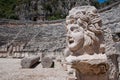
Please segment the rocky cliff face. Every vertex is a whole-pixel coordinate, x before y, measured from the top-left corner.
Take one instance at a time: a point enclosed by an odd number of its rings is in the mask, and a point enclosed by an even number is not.
[[[3,1],[5,0],[0,0],[0,18],[14,19],[27,20],[37,21],[40,20],[54,20],[58,19],[65,18],[65,16],[69,13],[67,12],[75,6],[85,5],[89,5],[89,4],[94,6],[99,9],[100,8],[101,8],[117,1],[119,0],[106,0],[106,2],[101,4],[99,4],[98,0],[11,0]]]
[[[51,18],[65,18],[66,14],[68,14],[69,10],[73,7],[79,5],[87,5],[91,3],[89,1],[81,0],[73,1],[75,0],[51,0],[53,1],[49,0],[27,0],[27,2],[22,3],[16,6],[15,11],[16,9],[16,14],[19,15],[19,19],[24,20],[32,20],[34,21],[48,19],[50,15],[51,16],[53,17]],[[54,15],[56,16],[53,16]]]
[[[56,20],[54,19],[66,18],[64,17],[68,14],[69,10],[76,6],[87,5],[92,5],[98,8],[100,8],[105,7],[105,6],[110,4],[116,2],[116,0],[111,0],[106,2],[102,4],[98,4],[100,3],[96,0],[25,0],[27,1],[22,0],[17,6],[16,4],[15,11],[17,16],[18,14],[19,18],[19,19],[24,20],[29,20],[36,21],[43,20],[41,21],[46,20],[54,20],[52,19]]]

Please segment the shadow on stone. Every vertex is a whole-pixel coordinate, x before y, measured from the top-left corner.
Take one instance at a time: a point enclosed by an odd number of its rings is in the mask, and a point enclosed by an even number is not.
[[[56,67],[55,66],[55,63],[53,61],[51,67],[52,68]]]
[[[41,62],[38,62],[36,63],[29,68],[34,68],[38,66],[40,63]]]

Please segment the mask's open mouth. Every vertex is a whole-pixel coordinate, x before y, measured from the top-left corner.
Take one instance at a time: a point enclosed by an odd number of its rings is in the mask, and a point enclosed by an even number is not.
[[[70,44],[74,43],[74,40],[69,40],[69,44]]]
[[[74,39],[72,37],[68,36],[68,40],[69,44],[70,44],[74,43]]]

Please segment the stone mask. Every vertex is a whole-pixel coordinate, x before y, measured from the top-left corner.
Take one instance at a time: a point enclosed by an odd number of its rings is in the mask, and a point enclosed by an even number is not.
[[[84,35],[83,36],[84,32],[84,31],[82,27],[78,27],[80,26],[77,24],[70,24],[68,25],[67,26],[68,31],[67,35],[68,39],[67,38],[68,42],[68,46],[73,52],[79,49],[82,45],[81,43],[83,43]]]

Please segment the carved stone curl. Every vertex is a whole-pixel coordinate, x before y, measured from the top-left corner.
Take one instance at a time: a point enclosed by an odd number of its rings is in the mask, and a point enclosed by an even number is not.
[[[79,76],[82,74],[83,75],[97,75],[106,74],[109,68],[107,61],[107,58],[105,52],[105,47],[103,33],[102,28],[101,30],[102,22],[100,16],[97,11],[97,9],[93,6],[82,6],[80,7],[76,7],[69,11],[69,15],[66,17],[66,21],[67,37],[68,46],[67,50],[69,50],[70,51],[66,51],[71,53],[66,59],[66,60],[70,65],[71,63],[72,68],[74,68]],[[82,80],[78,77],[77,78],[78,80]],[[107,80],[106,78],[102,80]],[[87,80],[89,79],[85,79],[83,80]],[[96,80],[98,79],[93,79]]]

